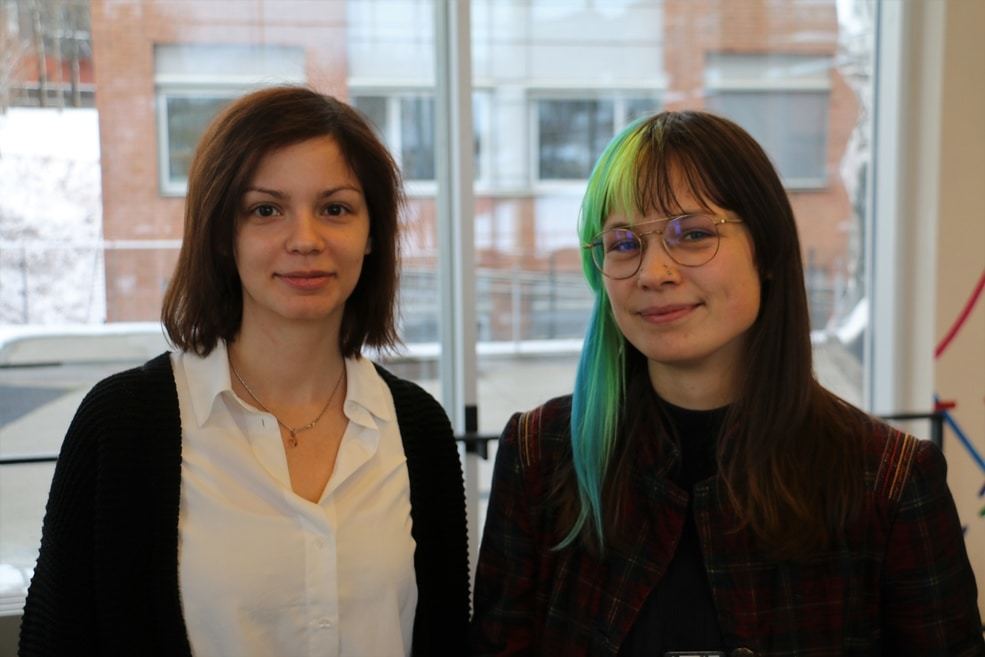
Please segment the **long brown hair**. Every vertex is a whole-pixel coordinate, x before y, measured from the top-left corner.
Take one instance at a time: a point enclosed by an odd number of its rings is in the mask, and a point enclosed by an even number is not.
[[[779,557],[802,557],[835,543],[861,508],[863,483],[861,439],[869,419],[822,387],[813,375],[809,317],[800,246],[793,212],[778,175],[760,145],[736,123],[703,111],[664,112],[633,124],[614,138],[594,169],[582,210],[582,237],[594,233],[620,200],[618,190],[632,189],[632,211],[673,214],[682,210],[674,191],[679,180],[699,202],[714,204],[741,216],[752,238],[761,287],[761,305],[757,319],[749,331],[738,395],[729,408],[718,449],[720,492],[737,517],[736,529],[749,529],[767,551]],[[618,335],[618,350],[611,348],[615,340],[597,338],[617,331],[603,286],[590,265],[585,270],[599,298],[576,383],[572,417],[573,468],[562,470],[556,488],[561,530],[595,551],[608,541],[619,542],[625,497],[630,494],[631,477],[626,476],[639,450],[633,441],[655,439],[658,450],[667,433],[655,422],[656,431],[640,439],[640,403],[631,377],[640,371],[642,355]],[[599,429],[586,422],[592,407],[609,406],[618,419],[614,436],[600,456],[600,523],[583,522],[587,487],[581,479],[594,470],[577,462],[600,452],[592,442]],[[592,378],[618,381],[619,399],[605,399],[607,391],[591,385]]]
[[[386,348],[396,344],[395,307],[398,279],[398,216],[403,197],[399,173],[395,162],[361,114],[341,101],[302,87],[271,87],[247,95],[233,102],[212,121],[200,141],[190,169],[185,207],[183,242],[175,271],[164,297],[162,320],[171,342],[179,348],[205,356],[214,349],[219,339],[228,341],[235,337],[242,320],[242,292],[234,255],[237,208],[262,158],[275,149],[322,136],[333,137],[363,188],[370,219],[371,252],[365,257],[360,279],[345,305],[340,334],[340,347],[344,358],[358,355],[364,345]]]

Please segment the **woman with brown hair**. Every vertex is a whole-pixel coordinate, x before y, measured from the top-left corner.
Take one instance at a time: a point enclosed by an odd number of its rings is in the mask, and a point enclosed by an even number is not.
[[[45,516],[41,550],[25,609],[20,642],[21,655],[362,655],[371,657],[462,653],[469,610],[467,541],[462,473],[450,425],[438,402],[412,383],[399,379],[361,356],[364,345],[384,349],[394,345],[400,179],[392,159],[360,114],[338,100],[302,88],[284,87],[258,91],[233,102],[210,126],[201,140],[189,176],[183,245],[163,306],[163,323],[176,351],[98,383],[81,404],[62,447]]]
[[[794,216],[781,182],[761,147],[739,125],[704,112],[666,112],[632,124],[611,141],[590,177],[580,220],[584,272],[597,297],[572,394],[510,419],[500,442],[477,572],[471,645],[473,655],[768,656],[912,655],[985,656],[974,581],[939,449],[892,429],[826,391],[814,378],[804,277]]]

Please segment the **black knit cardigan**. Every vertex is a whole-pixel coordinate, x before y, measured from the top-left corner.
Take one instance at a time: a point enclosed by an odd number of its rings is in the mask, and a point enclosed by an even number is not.
[[[113,375],[99,383],[83,400],[68,430],[54,474],[44,522],[39,558],[29,590],[21,628],[19,655],[191,656],[181,605],[178,581],[178,520],[180,495],[181,431],[177,394],[169,355],[164,353],[141,367]],[[439,404],[417,385],[398,378],[377,366],[393,397],[408,467],[418,600],[413,631],[413,656],[464,654],[469,611],[468,547],[462,470],[449,421]]]

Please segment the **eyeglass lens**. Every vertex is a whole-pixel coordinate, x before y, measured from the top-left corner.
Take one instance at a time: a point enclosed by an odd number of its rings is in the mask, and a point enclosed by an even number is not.
[[[648,230],[648,223],[640,224],[632,228],[626,227],[613,228],[602,232],[593,243],[592,252],[594,263],[603,274],[613,278],[625,278],[634,275],[639,269],[645,247],[643,241],[646,236],[654,233],[659,235],[668,254],[676,263],[687,266],[699,266],[711,260],[717,252],[719,240],[715,217],[703,214],[693,214],[674,218],[668,221],[650,222],[652,228]]]

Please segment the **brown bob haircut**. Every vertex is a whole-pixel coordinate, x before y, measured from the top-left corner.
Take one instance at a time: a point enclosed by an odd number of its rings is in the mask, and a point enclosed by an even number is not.
[[[399,213],[403,198],[399,172],[394,160],[364,118],[350,106],[334,98],[303,87],[271,87],[251,93],[233,102],[212,121],[200,141],[190,169],[185,207],[183,240],[176,269],[165,294],[161,320],[172,343],[178,348],[205,356],[215,348],[218,340],[231,341],[239,331],[242,318],[242,291],[235,260],[234,246],[240,203],[262,158],[274,150],[315,138],[328,136],[335,140],[363,189],[370,219],[371,252],[365,257],[359,281],[346,303],[340,331],[340,347],[344,358],[359,355],[364,345],[385,349],[396,344],[395,307],[398,278]]]

